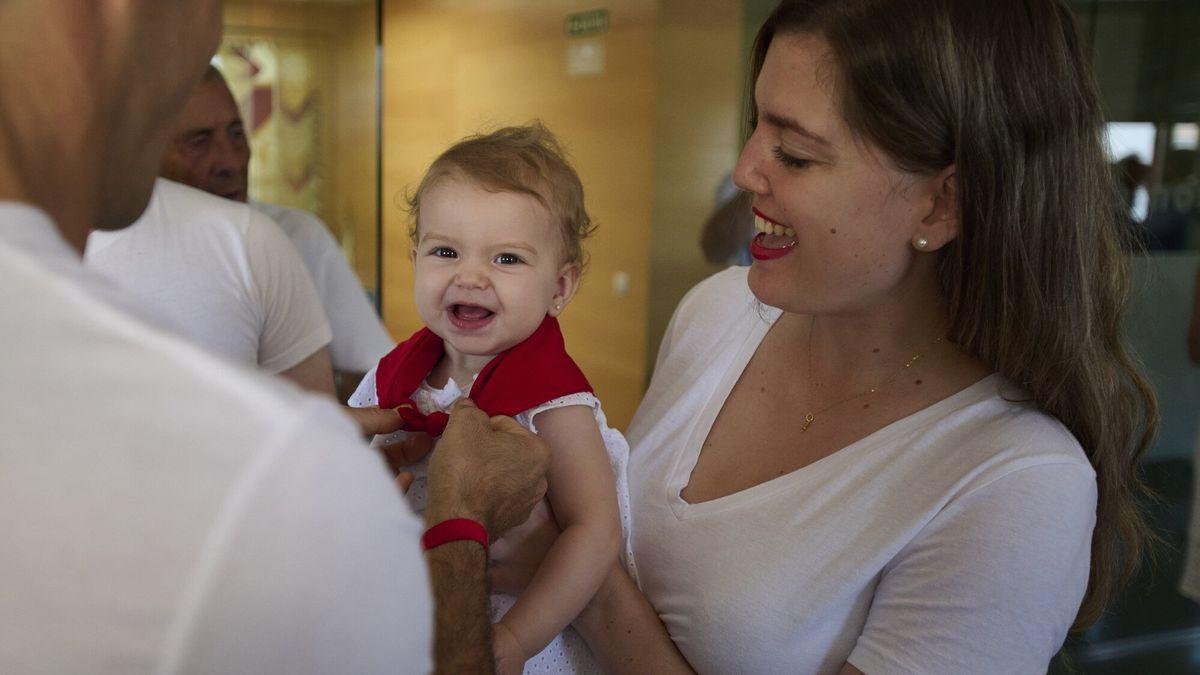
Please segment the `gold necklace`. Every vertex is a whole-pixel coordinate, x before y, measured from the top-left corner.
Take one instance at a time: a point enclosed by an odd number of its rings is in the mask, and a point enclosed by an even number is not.
[[[922,357],[921,352],[917,352],[911,357],[886,380],[859,393],[843,398],[820,409],[806,414],[800,428],[800,432],[805,432],[817,416],[837,406],[852,400],[875,393],[881,388],[890,384],[903,372],[907,370]],[[812,327],[810,323],[810,329],[808,351],[808,371],[810,378],[813,372],[812,365]],[[941,342],[943,338],[939,337],[929,346],[935,346]]]

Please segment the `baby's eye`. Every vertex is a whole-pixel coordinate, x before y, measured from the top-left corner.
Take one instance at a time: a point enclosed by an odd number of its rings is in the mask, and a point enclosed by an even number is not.
[[[509,253],[501,253],[495,257],[495,262],[502,265],[513,265],[520,264],[524,262],[519,256]]]
[[[442,258],[457,258],[457,253],[453,249],[446,247],[438,246],[440,247],[434,247],[428,254],[432,256]]]

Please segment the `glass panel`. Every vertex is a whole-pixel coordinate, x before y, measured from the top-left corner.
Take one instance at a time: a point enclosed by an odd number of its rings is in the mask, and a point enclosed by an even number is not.
[[[1151,522],[1167,544],[1157,550],[1157,557],[1110,608],[1110,613],[1084,635],[1070,640],[1065,653],[1076,672],[1195,672],[1200,666],[1200,605],[1178,590],[1185,579],[1189,527],[1200,534],[1200,523],[1190,524],[1200,378],[1186,351],[1189,323],[1196,325],[1193,308],[1199,248],[1200,182],[1197,172],[1197,141],[1200,134],[1200,45],[1194,37],[1200,29],[1200,4],[1191,0],[1093,1],[1072,3],[1081,22],[1091,36],[1097,77],[1110,119],[1109,146],[1119,184],[1129,205],[1129,223],[1148,252],[1134,255],[1134,285],[1125,327],[1128,341],[1143,364],[1159,400],[1162,423],[1154,446],[1142,462],[1146,481],[1161,499],[1150,506]],[[1194,571],[1192,581],[1194,598],[1200,601],[1200,569]],[[1060,662],[1051,672],[1069,672]],[[1200,553],[1200,540],[1190,543]],[[1198,557],[1190,565],[1200,568]]]
[[[247,125],[252,151],[249,188],[252,199],[310,211],[325,221],[370,294],[378,292],[378,74],[376,58],[378,43],[378,3],[374,0],[307,1],[231,0],[225,3],[226,35],[214,61],[231,87]]]

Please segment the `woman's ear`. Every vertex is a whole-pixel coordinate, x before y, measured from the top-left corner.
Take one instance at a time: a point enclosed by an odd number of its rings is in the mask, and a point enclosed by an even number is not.
[[[573,297],[578,289],[581,278],[581,269],[578,263],[570,262],[565,264],[560,268],[555,295],[552,300],[552,304],[548,311],[549,315],[553,317],[559,316]]]
[[[935,177],[931,179],[931,197],[928,210],[918,227],[912,244],[918,251],[927,252],[938,250],[958,237],[961,225],[956,168],[953,164],[944,169]]]

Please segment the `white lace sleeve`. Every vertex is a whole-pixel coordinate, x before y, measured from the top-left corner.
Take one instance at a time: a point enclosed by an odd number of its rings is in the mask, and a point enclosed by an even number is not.
[[[548,410],[576,405],[589,407],[596,413],[602,429],[607,426],[604,422],[599,400],[591,392],[579,392],[557,398],[525,411],[517,415],[515,419],[522,425],[534,433],[538,433],[534,420],[535,416],[540,413]]]
[[[351,407],[360,408],[369,407],[378,405],[378,400],[376,382],[376,367],[372,367],[369,372],[365,375],[354,392],[347,401],[347,405]]]

